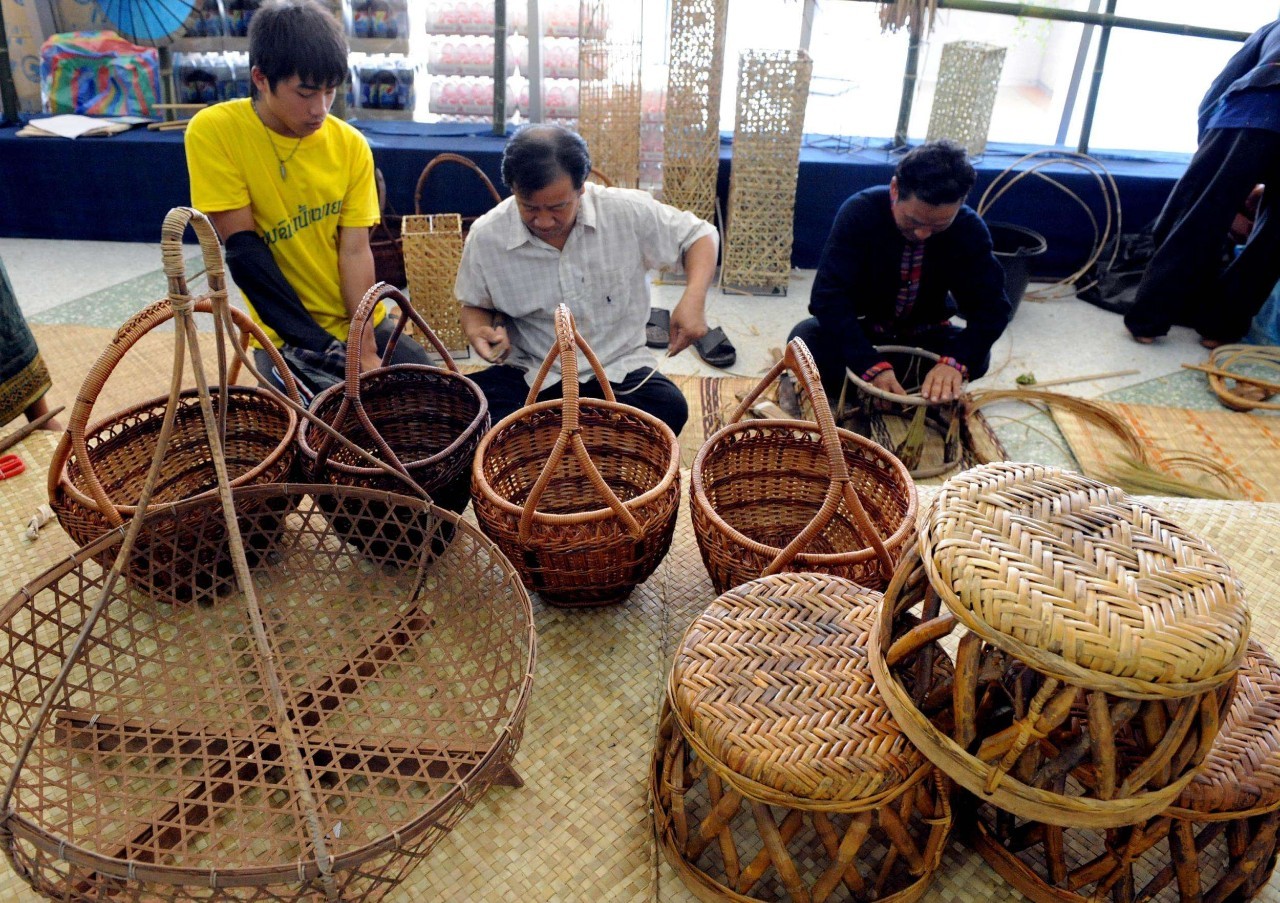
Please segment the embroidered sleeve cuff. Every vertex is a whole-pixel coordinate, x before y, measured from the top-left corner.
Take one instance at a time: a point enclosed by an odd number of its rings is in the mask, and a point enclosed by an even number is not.
[[[861,375],[861,379],[865,382],[870,382],[881,373],[892,369],[891,364],[886,361],[882,361],[869,368]]]
[[[948,365],[959,371],[964,378],[968,378],[968,370],[966,366],[953,357],[949,356],[940,356],[939,363]]]

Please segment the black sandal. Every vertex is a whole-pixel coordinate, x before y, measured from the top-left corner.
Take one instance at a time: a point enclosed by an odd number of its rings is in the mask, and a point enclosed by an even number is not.
[[[651,307],[646,328],[646,345],[651,348],[662,349],[668,348],[670,331],[670,312],[666,309]]]
[[[723,368],[731,366],[736,362],[736,349],[720,326],[716,327],[694,343],[695,349],[704,362],[714,367]]]

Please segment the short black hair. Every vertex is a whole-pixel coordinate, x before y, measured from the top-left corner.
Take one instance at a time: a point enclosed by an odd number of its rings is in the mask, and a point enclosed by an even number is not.
[[[296,75],[305,84],[334,88],[343,84],[348,74],[348,46],[342,26],[333,13],[314,0],[275,0],[262,6],[253,14],[248,31],[250,66],[258,68],[266,78],[271,91],[275,91],[279,82]]]
[[[570,176],[575,191],[583,186],[591,169],[591,161],[585,140],[578,134],[562,126],[553,124],[528,124],[516,131],[505,147],[501,163],[501,177],[506,186],[514,192],[526,195],[541,190],[563,175]]]
[[[964,148],[951,140],[943,139],[923,144],[911,150],[899,162],[894,173],[899,197],[903,200],[915,198],[932,205],[952,204],[966,199],[976,180],[976,174]]]

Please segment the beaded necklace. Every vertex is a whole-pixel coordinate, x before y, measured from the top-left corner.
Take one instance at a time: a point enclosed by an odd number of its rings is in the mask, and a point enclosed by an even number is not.
[[[262,118],[256,106],[256,103],[251,103],[252,107],[255,114],[267,134],[269,145],[278,164],[280,176],[283,181],[287,180],[286,164],[296,155],[303,137],[299,137],[294,147],[287,157],[281,158],[276,148],[270,129]]]

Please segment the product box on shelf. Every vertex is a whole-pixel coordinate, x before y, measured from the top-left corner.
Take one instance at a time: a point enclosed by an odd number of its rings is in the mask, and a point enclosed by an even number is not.
[[[416,105],[416,68],[411,61],[404,57],[383,55],[370,55],[354,61],[352,67],[355,79],[356,106],[361,109],[405,111],[412,112]]]
[[[356,0],[352,7],[352,36],[358,38],[371,38],[388,39],[403,38],[409,35],[409,16],[407,0]]]

